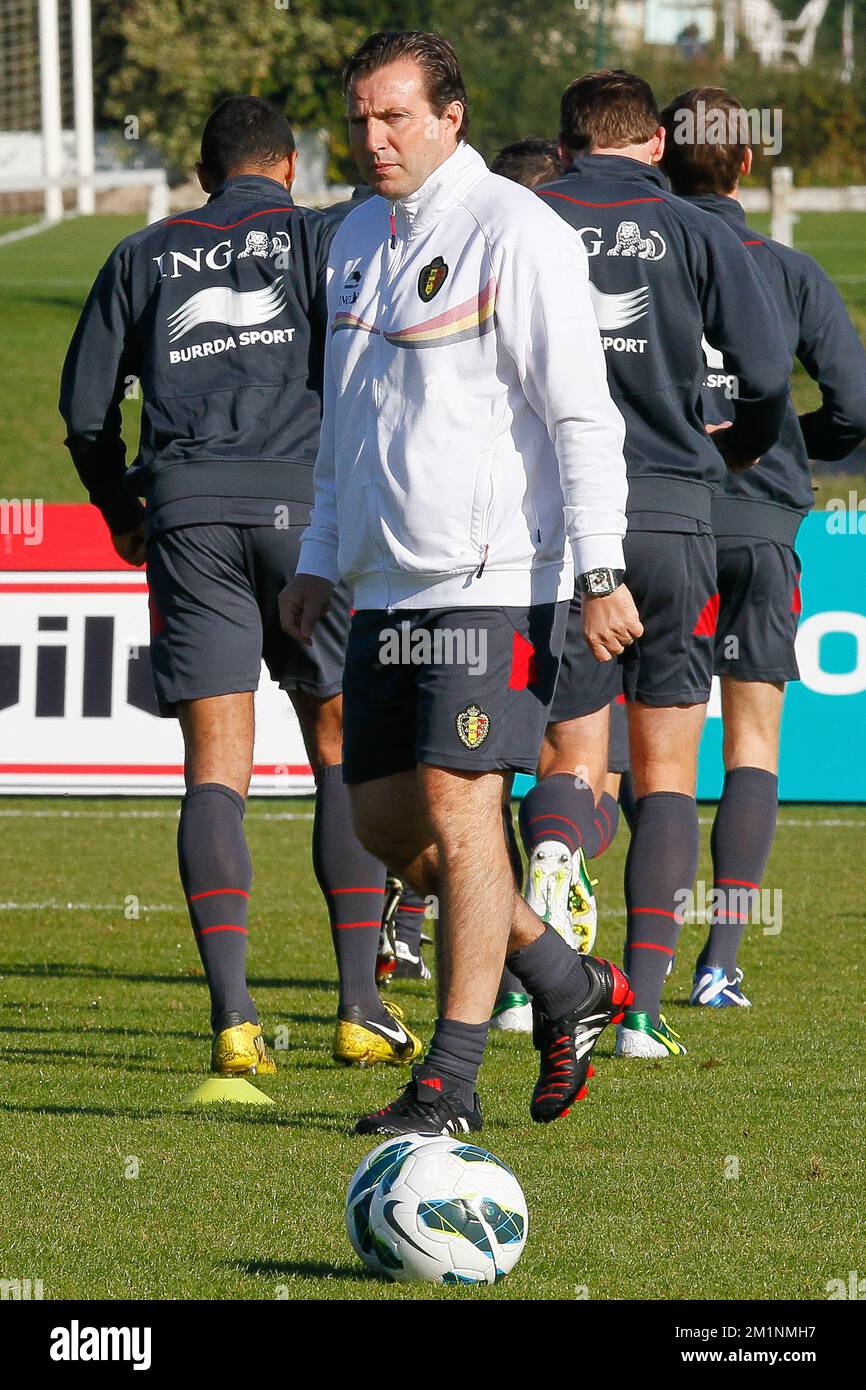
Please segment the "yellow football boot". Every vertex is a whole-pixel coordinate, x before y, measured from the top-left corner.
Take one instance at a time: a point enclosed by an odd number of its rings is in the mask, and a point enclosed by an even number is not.
[[[359,1006],[352,1006],[337,1021],[332,1051],[333,1060],[344,1065],[367,1066],[379,1063],[402,1065],[408,1064],[420,1057],[423,1050],[422,1041],[403,1024],[404,1012],[398,1005],[386,1000],[382,1005],[389,1016],[388,1023],[368,1019]]]
[[[275,1075],[277,1070],[274,1058],[266,1044],[260,1024],[242,1021],[223,1029],[214,1035],[212,1047],[211,1072],[219,1076],[230,1077],[253,1075],[260,1076]]]

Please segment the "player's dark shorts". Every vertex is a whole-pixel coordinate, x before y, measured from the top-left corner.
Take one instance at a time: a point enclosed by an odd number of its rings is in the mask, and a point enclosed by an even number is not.
[[[343,780],[354,783],[377,779],[414,768],[418,762],[470,771],[512,770],[534,774],[556,681],[568,607],[566,603],[477,609],[363,610],[355,613],[351,621],[344,677]]]
[[[630,766],[627,716],[622,688],[622,669],[617,662],[598,663],[587,644],[583,634],[580,595],[570,601],[559,676],[549,718],[550,723],[571,720],[595,713],[606,705],[610,705],[610,721],[608,770],[617,773],[628,771]]]
[[[278,594],[295,574],[303,526],[238,525],[221,523],[179,527],[159,534],[147,542],[147,570],[151,611],[151,660],[158,703],[162,716],[171,716],[179,702],[257,689],[263,659],[273,680],[286,691],[300,689],[323,699],[340,693],[349,613],[347,592],[339,585],[327,616],[317,625],[312,647],[307,647],[284,634],[279,621]]]
[[[598,663],[586,645],[582,631],[579,600],[571,603],[562,668],[552,713],[554,720],[572,719],[601,709],[622,691],[628,700],[659,708],[708,702],[713,674],[713,643],[718,611],[714,537],[710,534],[630,530],[625,537],[626,582],[637,607],[645,633],[622,653],[617,662]]]
[[[799,558],[791,547],[773,541],[750,538],[721,537],[717,541],[717,572],[720,603],[715,645],[715,673],[750,682],[783,682],[799,679],[795,642],[800,606],[799,584],[801,569]]]

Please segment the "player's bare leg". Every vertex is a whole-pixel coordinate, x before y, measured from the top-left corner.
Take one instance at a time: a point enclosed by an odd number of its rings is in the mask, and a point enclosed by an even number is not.
[[[186,794],[182,804],[178,835],[179,868],[193,928],[211,996],[211,1024],[214,1037],[210,1067],[220,1075],[271,1074],[277,1069],[264,1041],[258,1016],[246,984],[247,913],[253,873],[242,824],[252,767],[254,732],[254,698],[251,691],[183,702],[177,711],[184,739]]]
[[[685,906],[692,891],[697,865],[699,837],[695,791],[698,747],[706,713],[705,704],[656,708],[635,702],[629,705],[630,750],[637,807],[635,824],[626,861],[625,892],[628,917],[626,965],[636,998],[620,1030],[617,1046],[621,1055],[663,1057],[680,1054],[685,1051],[660,1015],[661,990],[676,950]]]
[[[713,865],[713,905],[709,933],[696,965],[690,1002],[698,1007],[748,1007],[749,1001],[741,988],[742,972],[737,963],[737,953],[746,924],[754,919],[756,906],[775,831],[777,811],[777,772],[784,683],[742,681],[725,674],[721,678],[725,780],[710,836]]]
[[[298,688],[290,692],[316,782],[316,805],[313,830],[313,868],[327,906],[339,978],[339,997],[332,1055],[342,1065],[368,1066],[379,1062],[397,1064],[408,1063],[421,1054],[421,1040],[407,1028],[400,1006],[382,1001],[376,983],[376,960],[385,893],[385,866],[360,843],[353,827],[349,791],[342,781],[342,694],[323,699]]]

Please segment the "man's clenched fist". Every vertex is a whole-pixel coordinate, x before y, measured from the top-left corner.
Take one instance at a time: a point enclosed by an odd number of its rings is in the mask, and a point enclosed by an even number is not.
[[[595,658],[602,662],[610,661],[642,634],[643,630],[634,601],[627,587],[622,583],[611,594],[601,597],[590,597],[584,594],[581,598],[583,629],[585,638]]]
[[[312,645],[312,636],[315,625],[327,612],[330,604],[334,586],[329,580],[309,574],[297,574],[283,590],[279,597],[279,606],[281,626],[288,635],[308,646]]]

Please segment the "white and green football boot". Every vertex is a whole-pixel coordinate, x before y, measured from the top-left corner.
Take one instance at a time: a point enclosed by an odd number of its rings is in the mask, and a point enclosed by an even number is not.
[[[570,947],[578,949],[569,904],[573,874],[572,853],[562,841],[547,840],[537,844],[529,858],[525,895],[528,904],[543,921],[554,928]]]
[[[491,1028],[495,1030],[531,1034],[533,1029],[533,1021],[531,1001],[528,995],[518,992],[506,992],[497,1001],[491,1019]]]
[[[617,1030],[615,1056],[653,1059],[687,1055],[687,1050],[676,1032],[669,1027],[664,1016],[660,1014],[658,1028],[654,1025],[650,1014],[642,1011],[627,1011]]]
[[[572,878],[568,900],[568,907],[577,950],[582,954],[590,954],[596,938],[598,917],[598,911],[593,889],[597,881],[590,878],[583,850],[580,847],[572,862]]]

